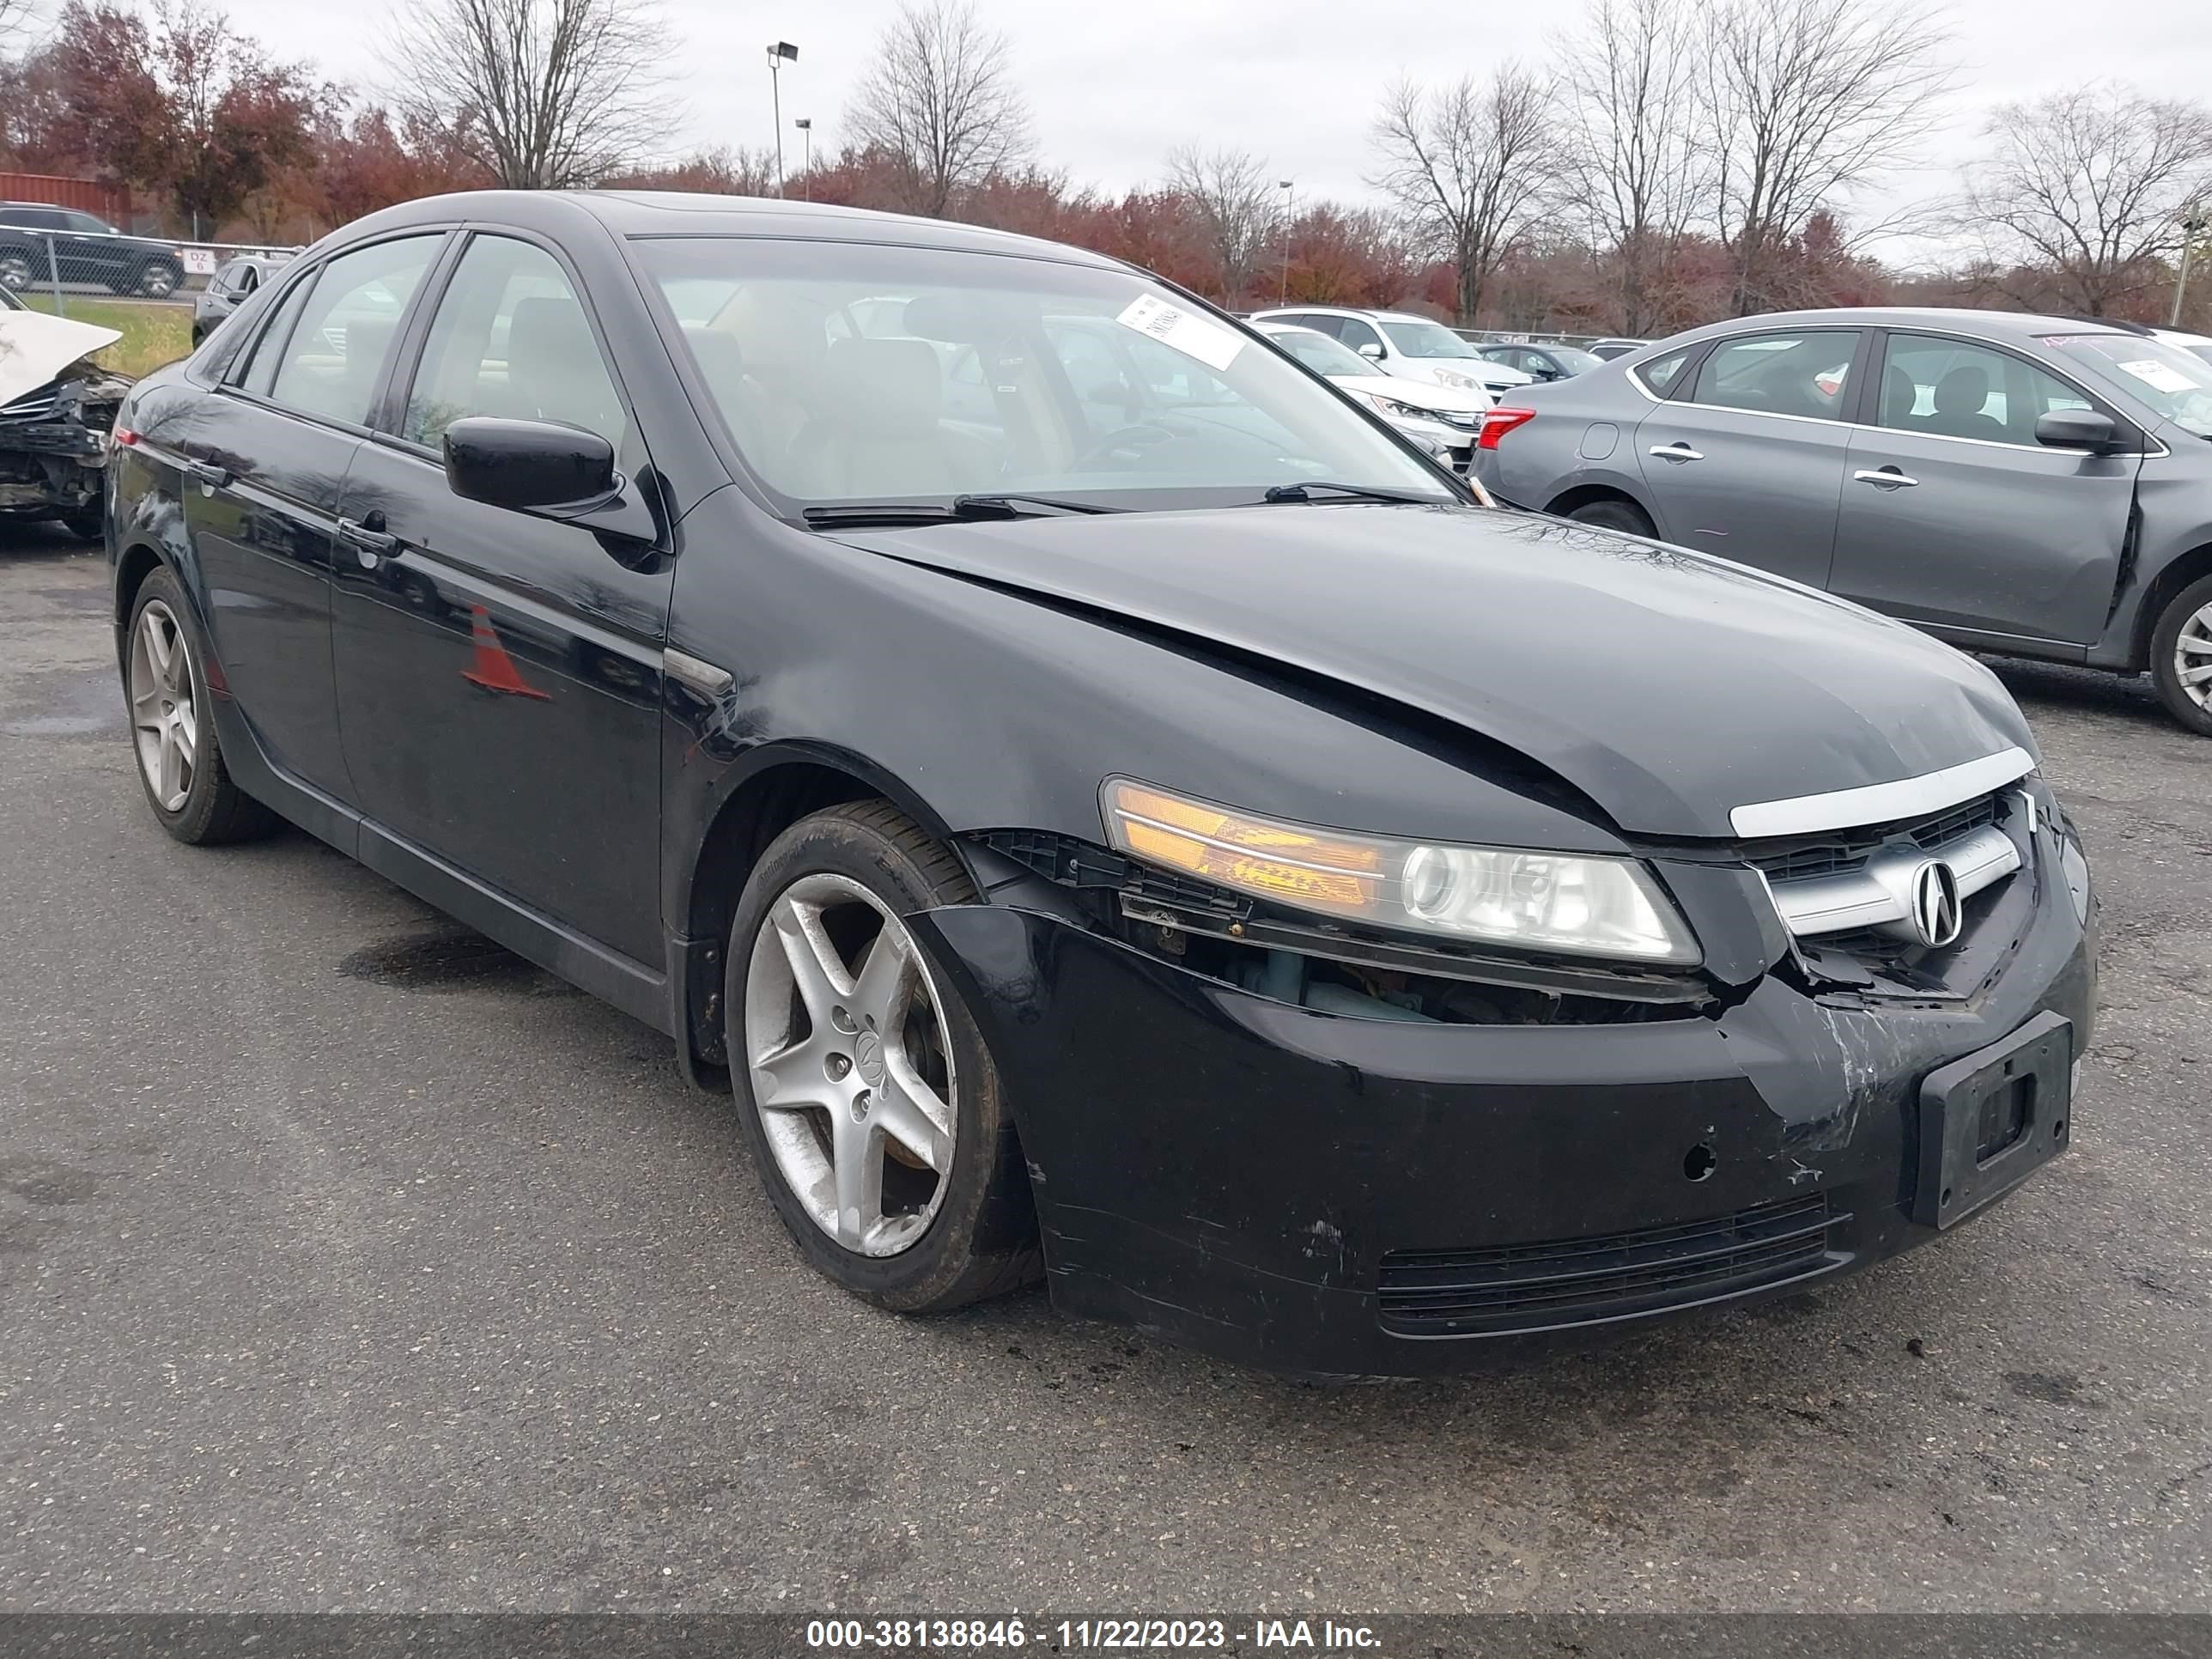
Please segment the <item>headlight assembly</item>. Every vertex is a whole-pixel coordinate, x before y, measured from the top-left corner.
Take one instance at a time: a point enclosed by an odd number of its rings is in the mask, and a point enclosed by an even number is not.
[[[1639,963],[1686,965],[1699,960],[1698,948],[1669,901],[1642,864],[1632,860],[1416,842],[1291,825],[1184,798],[1128,779],[1113,778],[1102,790],[1107,830],[1112,846],[1132,857],[1306,912],[1432,936]]]
[[[1382,413],[1395,418],[1433,421],[1437,418],[1433,413],[1413,404],[1389,398],[1378,393],[1370,393],[1370,400]]]

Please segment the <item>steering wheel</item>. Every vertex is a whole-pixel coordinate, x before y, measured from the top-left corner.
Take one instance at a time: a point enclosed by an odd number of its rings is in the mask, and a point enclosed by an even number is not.
[[[1178,434],[1159,426],[1148,424],[1132,424],[1115,428],[1083,451],[1072,464],[1073,471],[1109,470],[1106,463],[1119,451],[1136,451],[1177,440]],[[1133,453],[1127,459],[1137,459]]]

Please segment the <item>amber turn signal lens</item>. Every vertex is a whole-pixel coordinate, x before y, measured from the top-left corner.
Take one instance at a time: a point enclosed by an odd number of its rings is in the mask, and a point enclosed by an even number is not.
[[[1299,906],[1351,915],[1368,915],[1376,908],[1382,868],[1378,848],[1233,812],[1167,794],[1125,780],[1114,780],[1104,792],[1109,830],[1115,845],[1135,856],[1234,888]]]

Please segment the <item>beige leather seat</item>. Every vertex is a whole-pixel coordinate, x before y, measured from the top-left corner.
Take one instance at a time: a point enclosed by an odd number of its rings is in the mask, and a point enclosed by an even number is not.
[[[836,342],[829,349],[819,414],[797,435],[789,455],[799,492],[830,499],[934,495],[990,487],[992,467],[981,446],[944,426],[942,373],[936,352],[927,342],[913,339],[851,339]]]

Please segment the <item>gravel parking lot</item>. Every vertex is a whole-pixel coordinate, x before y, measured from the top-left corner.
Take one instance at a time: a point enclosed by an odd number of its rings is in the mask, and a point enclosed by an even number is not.
[[[2212,1056],[2212,746],[2172,726],[2142,685],[2062,670],[2006,668],[2091,848],[2106,908],[2106,1002],[2068,1155],[1958,1237],[1826,1291],[1502,1378],[1328,1391],[1208,1363],[1117,1328],[1062,1323],[1036,1294],[923,1324],[868,1311],[802,1267],[756,1187],[727,1103],[687,1090],[662,1037],[495,951],[302,834],[234,851],[194,852],[160,834],[134,781],[106,627],[105,562],[61,536],[9,531],[0,547],[0,1609],[683,1608],[1351,1612],[1613,1608],[2212,1609],[2212,1257],[2204,1102]]]

